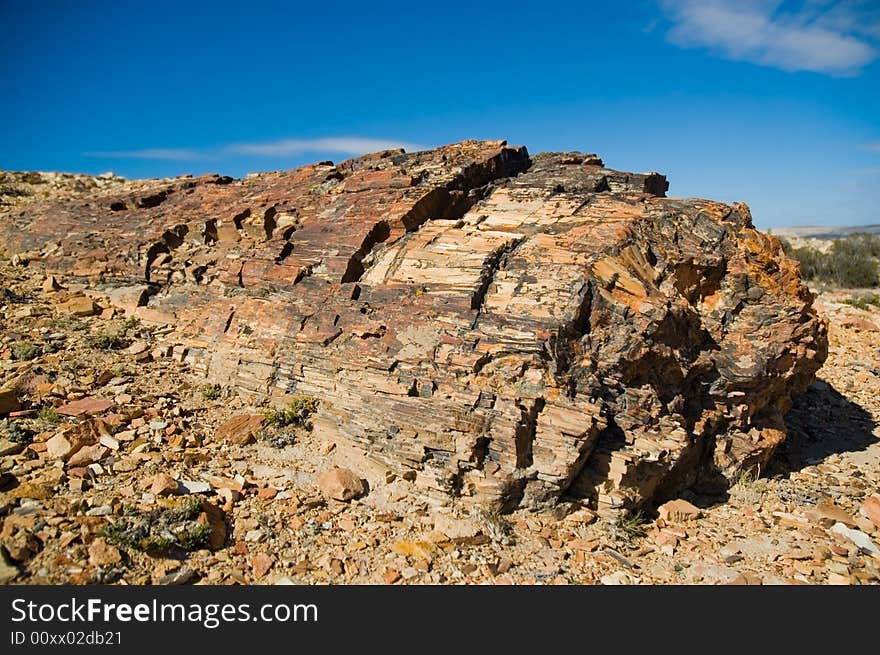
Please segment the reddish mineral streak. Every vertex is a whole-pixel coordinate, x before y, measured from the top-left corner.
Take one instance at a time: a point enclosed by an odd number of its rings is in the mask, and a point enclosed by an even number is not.
[[[362,458],[365,478],[391,470],[412,479],[418,492],[439,503],[476,502],[505,509],[551,503],[564,494],[590,498],[604,514],[633,509],[692,485],[717,486],[739,469],[763,466],[785,435],[782,419],[793,397],[809,386],[827,354],[826,328],[812,307],[812,296],[775,238],[754,230],[746,205],[666,197],[666,177],[610,171],[595,154],[547,153],[530,157],[524,147],[472,140],[424,152],[385,151],[334,165],[328,162],[236,180],[217,176],[140,181],[97,188],[86,183],[59,199],[23,199],[0,209],[0,238],[12,252],[35,253],[33,265],[88,281],[94,295],[143,320],[174,325],[175,353],[208,382],[232,386],[254,401],[304,393],[319,399],[313,430]]]

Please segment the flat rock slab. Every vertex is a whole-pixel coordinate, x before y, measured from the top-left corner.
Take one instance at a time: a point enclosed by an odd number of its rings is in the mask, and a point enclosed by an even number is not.
[[[57,408],[57,412],[62,415],[71,416],[96,415],[103,413],[114,407],[114,402],[109,400],[96,398],[85,398],[67,403]]]

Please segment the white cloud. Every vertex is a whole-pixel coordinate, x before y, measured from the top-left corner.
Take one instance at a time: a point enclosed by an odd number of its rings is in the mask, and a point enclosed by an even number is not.
[[[873,142],[867,143],[862,146],[862,149],[871,152],[875,152],[880,153],[880,141]]]
[[[118,151],[97,151],[84,153],[85,156],[101,158],[120,159],[147,159],[184,161],[195,160],[204,157],[198,151],[190,149],[162,148],[147,148],[149,149]]]
[[[312,139],[286,139],[263,143],[241,144],[229,146],[224,149],[228,152],[244,154],[270,156],[290,156],[308,153],[328,153],[357,155],[384,150],[403,148],[408,151],[420,150],[421,146],[404,142],[393,140],[358,137],[327,137]]]
[[[312,139],[286,139],[269,142],[234,144],[212,148],[199,149],[181,148],[149,148],[137,150],[97,151],[82,153],[86,156],[111,159],[143,159],[177,161],[182,161],[227,159],[236,155],[251,155],[273,157],[288,157],[311,153],[319,153],[349,155],[359,155],[378,151],[402,148],[410,152],[424,149],[422,146],[397,140],[359,137],[327,137]]]
[[[877,40],[880,36],[880,15],[876,3],[821,0],[808,0],[792,10],[775,0],[661,0],[661,5],[673,23],[667,35],[672,43],[685,48],[706,48],[728,59],[744,61],[789,71],[810,71],[834,75],[853,75],[878,57]]]

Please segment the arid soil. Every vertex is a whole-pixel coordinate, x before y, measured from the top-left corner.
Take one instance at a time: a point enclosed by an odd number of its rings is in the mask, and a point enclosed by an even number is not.
[[[561,503],[553,513],[525,511],[449,516],[413,499],[408,480],[391,475],[358,498],[339,502],[319,480],[333,445],[319,444],[306,427],[226,423],[233,416],[263,414],[223,388],[199,386],[163,338],[164,329],[127,320],[110,309],[67,301],[79,288],[64,279],[46,279],[38,270],[4,256],[0,261],[0,387],[0,412],[11,412],[0,425],[0,582],[15,584],[463,584],[877,584],[880,573],[880,308],[859,309],[842,303],[850,293],[821,293],[818,307],[830,324],[830,354],[816,381],[787,417],[789,437],[760,477],[744,476],[723,497],[685,494],[653,515],[636,515],[610,522],[574,501]]]

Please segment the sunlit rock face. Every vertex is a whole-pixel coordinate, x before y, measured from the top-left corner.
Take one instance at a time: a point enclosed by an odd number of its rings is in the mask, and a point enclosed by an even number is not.
[[[89,293],[147,321],[172,326],[176,356],[189,363],[194,376],[233,388],[253,402],[305,394],[319,401],[312,429],[362,461],[367,477],[393,472],[412,481],[413,492],[439,504],[480,503],[503,509],[552,503],[565,495],[587,498],[604,514],[638,508],[693,485],[716,486],[739,469],[763,466],[785,435],[782,418],[794,396],[807,388],[827,354],[826,328],[812,307],[812,297],[776,239],[754,230],[746,205],[667,197],[665,176],[610,171],[595,154],[549,153],[534,155],[505,143],[469,141],[423,152],[386,151],[335,164],[328,162],[236,180],[217,176],[127,182],[83,177],[60,180],[6,173],[9,193],[0,207],[0,241],[36,266],[87,282]]]

